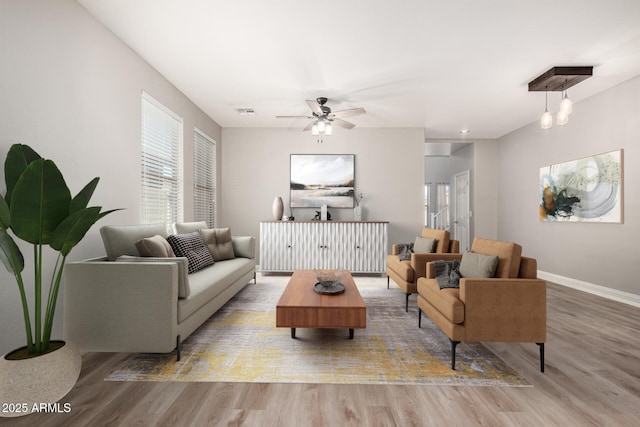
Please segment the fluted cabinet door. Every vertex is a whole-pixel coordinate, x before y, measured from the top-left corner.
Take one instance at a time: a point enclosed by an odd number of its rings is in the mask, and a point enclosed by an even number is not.
[[[293,222],[289,224],[293,230],[292,236],[293,236],[294,255],[293,270],[300,269],[316,269],[323,268],[321,264],[323,250],[321,246],[323,241],[322,235],[324,230],[321,222]]]
[[[351,269],[352,272],[377,272],[382,273],[386,271],[387,233],[387,223],[354,223],[355,257],[354,264]]]
[[[355,263],[355,243],[354,223],[349,223],[338,222],[334,223],[324,223],[324,268],[327,269],[343,269],[352,270]]]
[[[260,260],[261,270],[265,271],[284,272],[293,270],[293,248],[292,244],[293,238],[293,229],[283,222],[265,222],[260,224]]]

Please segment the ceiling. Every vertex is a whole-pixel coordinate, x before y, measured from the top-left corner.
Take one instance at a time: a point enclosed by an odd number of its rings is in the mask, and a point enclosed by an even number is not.
[[[77,0],[78,2],[223,127],[285,127],[302,129],[309,121],[304,119],[276,119],[275,115],[305,115],[310,112],[304,100],[325,96],[332,111],[363,106],[368,114],[347,119],[359,127],[423,127],[427,140],[497,138],[539,119],[544,109],[544,92],[528,92],[527,83],[555,65],[594,65],[593,77],[569,89],[569,96],[575,103],[640,74],[640,0],[492,0],[480,1],[404,0],[327,0],[320,2],[293,0]],[[549,93],[549,110],[555,112],[560,101],[560,92]],[[254,108],[256,115],[238,115],[237,108]]]

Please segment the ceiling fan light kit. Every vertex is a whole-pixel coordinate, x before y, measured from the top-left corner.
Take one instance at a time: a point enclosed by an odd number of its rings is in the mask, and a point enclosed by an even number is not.
[[[332,112],[331,108],[325,105],[328,100],[326,97],[319,97],[315,100],[306,100],[307,104],[312,111],[312,115],[308,116],[275,116],[278,118],[299,118],[312,119],[313,121],[306,126],[302,131],[311,131],[312,135],[316,136],[321,135],[332,135],[334,127],[341,127],[347,129],[351,129],[356,126],[342,118],[363,114],[367,114],[364,108],[354,108]]]
[[[554,91],[562,92],[563,97],[557,114],[556,121],[558,125],[564,125],[568,123],[569,116],[572,112],[572,101],[568,98],[567,89],[592,76],[593,70],[593,66],[566,66],[562,67],[554,67],[531,81],[528,85],[530,92],[535,91],[545,91],[545,111],[540,119],[541,129],[550,129],[553,125],[553,118],[551,114],[548,110],[548,91]]]

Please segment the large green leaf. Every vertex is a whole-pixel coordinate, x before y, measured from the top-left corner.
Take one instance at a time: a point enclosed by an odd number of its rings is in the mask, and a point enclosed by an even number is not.
[[[0,198],[0,228],[5,229],[5,230],[9,228],[11,224],[10,215],[10,210],[5,198],[1,197]]]
[[[90,182],[72,199],[70,208],[70,212],[72,213],[82,209],[86,208],[92,196],[99,181],[98,176]]]
[[[50,245],[53,249],[60,251],[63,256],[67,256],[75,245],[80,242],[92,225],[96,223],[100,216],[101,207],[88,207],[75,212],[68,216],[57,228],[51,240]]]
[[[70,252],[84,237],[93,224],[105,216],[120,209],[115,209],[103,212],[100,212],[101,207],[89,207],[73,213],[62,222],[56,230],[51,241],[50,246],[55,250],[60,251],[63,256],[67,256]]]
[[[0,229],[0,258],[8,271],[13,274],[16,274],[22,272],[24,268],[24,257],[12,238],[4,229]]]
[[[14,188],[20,177],[29,164],[34,161],[41,158],[41,156],[27,145],[19,144],[15,144],[11,146],[5,161],[5,181],[7,190],[6,197],[7,204],[10,204]]]
[[[30,163],[24,171],[15,185],[10,205],[11,227],[17,237],[33,244],[48,244],[55,230],[62,221],[68,216],[71,199],[70,192],[61,173],[52,160],[39,159]]]

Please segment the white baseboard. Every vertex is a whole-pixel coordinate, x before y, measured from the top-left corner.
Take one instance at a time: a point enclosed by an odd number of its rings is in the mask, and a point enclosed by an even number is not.
[[[627,292],[609,288],[591,283],[538,270],[538,278],[589,293],[609,299],[631,305],[636,307],[640,307],[640,295],[634,294]]]

